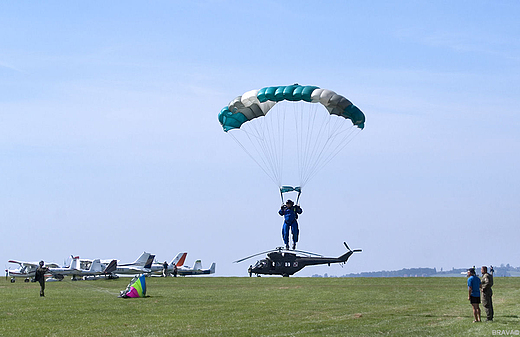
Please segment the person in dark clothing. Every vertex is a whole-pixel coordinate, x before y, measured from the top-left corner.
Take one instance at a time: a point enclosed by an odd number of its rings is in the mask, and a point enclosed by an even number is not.
[[[35,280],[40,283],[40,297],[44,297],[45,283],[45,274],[50,270],[46,267],[44,267],[44,261],[40,261],[39,263],[39,267],[37,269],[35,273]]]
[[[293,200],[287,200],[286,204],[281,206],[281,209],[279,210],[279,214],[284,217],[284,221],[282,229],[282,237],[285,244],[286,249],[289,249],[289,230],[292,232],[293,244],[292,248],[295,249],[298,241],[299,231],[297,219],[298,219],[298,214],[302,214],[302,210],[300,206],[294,204]]]
[[[176,277],[177,277],[178,271],[177,265],[174,265],[173,270],[173,276]]]
[[[482,280],[481,278],[482,300],[482,304],[485,310],[487,318],[486,321],[492,321],[494,314],[492,302],[492,291],[491,287],[493,286],[493,277],[492,272],[488,274],[488,270],[486,266],[482,266],[481,268]],[[493,270],[491,266],[491,271]]]
[[[164,261],[163,266],[163,271],[162,275],[163,277],[167,277],[168,275],[168,265],[167,261]]]

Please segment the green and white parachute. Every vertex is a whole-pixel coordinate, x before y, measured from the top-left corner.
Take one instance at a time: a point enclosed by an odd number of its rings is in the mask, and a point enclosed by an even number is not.
[[[256,162],[280,189],[281,194],[290,190],[301,193],[301,188],[347,144],[359,130],[364,129],[365,117],[362,111],[344,97],[332,91],[314,86],[304,86],[295,84],[287,86],[275,86],[249,91],[236,98],[220,111],[218,118],[225,132],[231,135]],[[291,179],[291,185],[282,185],[282,180]],[[296,180],[294,172],[298,172]]]

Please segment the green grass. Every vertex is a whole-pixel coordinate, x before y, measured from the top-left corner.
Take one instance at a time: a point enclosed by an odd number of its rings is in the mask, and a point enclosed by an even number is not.
[[[118,292],[125,288],[129,279],[47,283],[46,298],[39,298],[39,284],[18,282],[12,284],[7,281],[0,282],[0,336],[126,336],[175,335],[180,336],[211,335],[234,336],[307,336],[317,335],[342,336],[363,336],[386,335],[417,336],[492,335],[492,330],[520,330],[520,278],[496,278],[494,287],[495,321],[491,323],[473,323],[471,307],[467,300],[466,278],[285,278],[277,277],[247,278],[193,277],[189,278],[147,278],[148,297],[140,299],[117,299]]]

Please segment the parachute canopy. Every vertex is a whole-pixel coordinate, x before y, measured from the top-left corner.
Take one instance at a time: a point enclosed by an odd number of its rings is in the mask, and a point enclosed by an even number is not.
[[[134,298],[145,297],[146,295],[146,285],[145,276],[143,273],[142,275],[134,277],[125,290],[121,292],[120,296],[118,297],[130,298]]]
[[[228,106],[223,108],[218,117],[223,128],[226,132],[232,129],[239,128],[246,122],[261,116],[265,116],[270,109],[278,102],[285,100],[290,101],[303,101],[313,103],[320,103],[327,109],[329,113],[351,120],[353,124],[362,129],[364,128],[365,116],[361,111],[346,98],[330,90],[324,89],[314,86],[303,86],[296,84],[295,85],[266,87],[259,90],[252,90],[247,92],[231,101]]]
[[[220,111],[218,118],[223,130],[234,138],[237,142],[278,186],[283,200],[283,193],[292,192],[300,193],[306,182],[340,152],[365,125],[365,116],[362,111],[344,97],[332,91],[314,86],[306,86],[295,84],[286,86],[273,86],[249,91],[234,99]]]

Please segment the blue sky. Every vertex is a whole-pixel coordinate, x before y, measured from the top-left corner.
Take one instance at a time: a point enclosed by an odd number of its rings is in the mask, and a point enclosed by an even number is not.
[[[157,254],[158,260],[170,260],[180,251],[188,251],[188,263],[201,258],[204,266],[217,261],[217,275],[246,275],[247,264],[231,264],[236,259],[281,245],[278,188],[218,125],[217,114],[233,98],[249,90],[295,83],[320,86],[341,93],[365,112],[366,128],[306,186],[302,199],[300,248],[328,255],[341,255],[344,240],[353,248],[363,248],[363,253],[353,257],[346,266],[312,267],[301,271],[300,276],[423,267],[445,268],[505,263],[517,266],[520,216],[519,137],[520,69],[520,5],[515,1],[403,1],[399,2],[221,1],[125,1],[76,3],[4,1],[0,5],[0,226],[3,240],[0,250],[0,262],[8,259],[61,261],[71,254],[94,258],[115,258],[131,262],[144,250]]]

